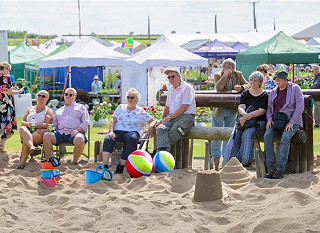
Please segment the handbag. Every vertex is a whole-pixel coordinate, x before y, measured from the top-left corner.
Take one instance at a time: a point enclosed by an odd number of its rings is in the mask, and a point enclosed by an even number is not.
[[[278,131],[282,131],[284,130],[286,125],[288,122],[288,117],[285,113],[281,112],[277,112],[279,113],[276,113],[274,119],[274,123],[273,128]]]
[[[239,120],[243,116],[239,115],[236,122],[236,129],[242,131],[248,128],[251,128],[256,127],[257,122],[256,118],[252,118],[249,120],[245,121],[244,125],[241,125]],[[256,110],[254,106],[252,105],[250,105],[246,110],[247,114],[248,113],[252,112]]]
[[[277,130],[278,131],[282,131],[284,130],[286,125],[288,122],[288,118],[287,114],[286,114],[282,112],[277,112],[274,116],[274,120],[273,129]],[[278,104],[279,88],[277,90],[277,101],[275,109],[277,108]]]

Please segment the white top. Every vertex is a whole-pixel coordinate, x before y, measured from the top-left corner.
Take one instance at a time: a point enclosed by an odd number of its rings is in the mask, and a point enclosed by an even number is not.
[[[45,118],[47,111],[47,109],[44,110],[39,113],[36,113],[35,109],[32,106],[30,110],[29,109],[29,114],[27,116],[27,122],[31,122],[31,121],[33,117],[35,118],[35,122],[36,124],[40,123],[44,123],[45,122]]]
[[[148,121],[150,121],[152,118],[147,112],[140,107],[137,107],[135,110],[131,111],[128,109],[126,104],[120,104],[115,111],[113,115],[113,117],[117,117],[117,121],[114,127],[114,130],[131,131],[137,131],[140,135],[141,136],[146,125]]]
[[[120,79],[116,79],[116,80],[113,85],[113,89],[115,89],[119,91],[120,91],[121,85],[121,80]]]
[[[182,114],[196,114],[195,92],[191,85],[181,80],[181,85],[176,88],[175,89],[172,85],[170,88],[167,95],[166,104],[169,108],[169,113],[172,114],[183,104],[187,104],[189,105],[188,109]]]

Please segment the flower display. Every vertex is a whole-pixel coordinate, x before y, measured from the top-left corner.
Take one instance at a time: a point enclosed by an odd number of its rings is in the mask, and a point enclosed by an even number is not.
[[[293,82],[299,85],[301,89],[309,89],[313,82],[313,78],[309,75],[307,75],[304,77],[295,76]]]
[[[95,121],[99,121],[101,119],[106,119],[108,114],[112,113],[111,112],[111,104],[106,102],[100,103],[96,103],[98,102],[94,103],[94,107],[93,108],[90,112],[90,113]]]
[[[159,103],[155,106],[150,106],[146,107],[142,106],[145,111],[156,120],[158,121],[162,119],[162,112],[163,114],[162,108]]]

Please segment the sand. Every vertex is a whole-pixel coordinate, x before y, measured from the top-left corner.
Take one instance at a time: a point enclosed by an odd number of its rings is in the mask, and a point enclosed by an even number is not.
[[[197,169],[191,170],[175,170],[171,173],[163,173],[153,174],[149,177],[131,179],[128,174],[115,174],[113,181],[100,181],[94,184],[85,184],[85,169],[94,169],[96,164],[92,163],[88,164],[82,162],[79,166],[67,165],[63,160],[63,165],[58,168],[62,171],[63,183],[53,188],[49,188],[43,185],[40,178],[40,164],[35,162],[27,165],[24,170],[16,170],[19,159],[19,152],[0,154],[0,232],[167,232],[197,232],[201,233],[214,232],[320,232],[320,202],[319,167],[315,169],[314,173],[308,172],[297,174],[286,175],[283,180],[256,179],[254,171],[249,171],[252,178],[249,184],[235,190],[222,183],[223,193],[223,199],[207,202],[195,202],[193,199]],[[203,165],[203,161],[196,160],[195,163],[198,168]]]

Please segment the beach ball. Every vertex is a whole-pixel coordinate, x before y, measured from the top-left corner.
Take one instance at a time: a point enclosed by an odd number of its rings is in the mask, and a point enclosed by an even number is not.
[[[127,171],[132,178],[137,178],[143,176],[150,176],[150,175],[153,170],[153,165],[152,158],[150,154],[144,151],[138,150],[136,150],[129,155],[126,163],[126,167]]]
[[[158,152],[157,152],[153,159],[153,163],[155,171],[158,172],[172,172],[175,166],[175,162],[174,158],[171,153],[170,153],[166,151],[160,151]]]

